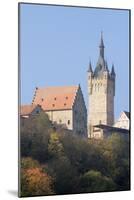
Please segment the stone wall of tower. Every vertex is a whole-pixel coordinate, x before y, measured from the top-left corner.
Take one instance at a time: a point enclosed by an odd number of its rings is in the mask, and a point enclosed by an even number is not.
[[[88,120],[88,136],[91,137],[102,137],[102,134],[100,130],[96,128],[92,127],[95,125],[102,124],[110,125],[113,125],[114,121],[114,79],[110,79],[112,78],[107,74],[105,76],[105,74],[101,77],[93,77],[93,76],[90,72],[88,75],[88,93],[89,97]]]

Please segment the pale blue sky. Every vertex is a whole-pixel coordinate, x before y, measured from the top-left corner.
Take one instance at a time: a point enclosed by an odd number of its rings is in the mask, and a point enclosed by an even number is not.
[[[101,9],[89,8],[69,7],[25,4],[21,4],[20,21],[20,43],[21,85],[21,104],[27,104],[31,103],[35,87],[70,85],[77,85],[80,83],[86,104],[87,106],[87,71],[90,58],[94,69],[96,65],[99,53],[100,32],[103,31],[103,35],[105,47],[105,57],[107,60],[110,71],[111,69],[112,61],[115,65],[116,79],[115,114],[116,119],[122,110],[129,110],[129,14],[128,10],[119,10]]]

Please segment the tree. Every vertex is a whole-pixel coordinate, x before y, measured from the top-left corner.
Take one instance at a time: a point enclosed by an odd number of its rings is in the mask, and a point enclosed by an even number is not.
[[[78,188],[79,180],[79,174],[78,174],[76,169],[71,164],[69,159],[65,156],[60,156],[62,157],[56,157],[49,161],[48,165],[48,169],[47,170],[50,175],[54,178],[54,190],[56,193],[57,194],[68,194],[75,193],[79,192]]]
[[[129,159],[129,141],[127,140],[122,136],[118,134],[112,134],[109,138],[102,141],[101,144],[101,149],[100,151],[103,156],[105,163],[106,168],[105,173],[105,175],[110,176],[111,176],[113,180],[116,184],[116,189],[119,190],[126,190],[130,189],[130,177],[129,170],[130,172]]]
[[[54,188],[56,192],[56,194],[67,194],[71,193],[75,191],[74,186],[76,186],[78,181],[77,182],[76,170],[71,164],[69,159],[66,155],[64,149],[62,141],[60,140],[61,134],[61,132],[53,132],[50,137],[48,148],[49,154],[51,158],[48,163],[48,171],[51,176],[54,177]],[[64,136],[64,133],[63,134]]]
[[[56,157],[54,158],[60,157],[64,155],[64,151],[62,143],[60,142],[58,133],[54,132],[52,133],[51,133],[49,142],[48,146],[48,150],[50,157]]]
[[[38,161],[36,160],[34,160],[30,157],[23,157],[21,160],[21,169],[25,169],[34,168],[40,167],[40,165]]]
[[[48,144],[50,132],[52,131],[52,125],[47,115],[43,112],[42,111],[39,115],[35,116],[31,116],[30,118],[26,119],[25,120],[24,125],[22,125],[20,129],[21,141],[21,156],[25,156],[23,157],[29,156],[41,162],[45,162],[48,158],[49,160],[48,153]]]
[[[116,189],[115,184],[112,179],[102,175],[101,172],[95,170],[91,170],[85,173],[85,174],[81,176],[80,185],[81,185],[80,188],[81,192],[93,192],[108,191],[112,191]]]
[[[46,173],[44,171],[37,161],[33,160],[30,158],[24,158],[22,159],[21,172],[21,195],[22,197],[26,196],[30,196],[47,195],[54,194],[52,187],[53,187],[53,179]]]

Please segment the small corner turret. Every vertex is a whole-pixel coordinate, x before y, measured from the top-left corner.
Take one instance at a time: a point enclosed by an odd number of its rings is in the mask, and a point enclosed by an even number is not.
[[[88,71],[88,77],[91,78],[93,74],[92,65],[91,66],[91,62],[90,60],[89,65],[87,73]]]
[[[116,74],[115,75],[114,64],[112,64],[111,75],[112,78],[115,78]]]
[[[105,61],[105,66],[104,70],[105,72],[109,72],[107,61]]]

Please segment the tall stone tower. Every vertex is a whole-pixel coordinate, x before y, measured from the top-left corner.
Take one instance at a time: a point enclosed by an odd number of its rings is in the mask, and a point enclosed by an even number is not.
[[[88,110],[88,136],[92,138],[93,137],[98,138],[102,137],[102,133],[100,129],[94,127],[94,125],[103,124],[112,126],[114,122],[114,106],[115,86],[115,76],[114,65],[112,65],[112,68],[110,73],[109,71],[107,62],[104,57],[104,45],[102,33],[101,34],[101,38],[99,48],[99,57],[94,71],[93,72],[91,62],[89,63],[88,76],[88,95],[89,99]]]

